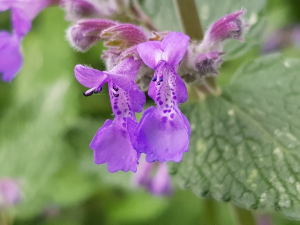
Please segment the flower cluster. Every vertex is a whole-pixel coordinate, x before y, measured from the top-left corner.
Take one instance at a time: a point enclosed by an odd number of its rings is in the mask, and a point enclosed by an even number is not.
[[[244,10],[223,17],[210,27],[206,33],[204,39],[200,44],[190,43],[190,39],[187,35],[177,32],[158,32],[148,33],[138,26],[131,24],[125,24],[105,19],[90,19],[80,20],[68,30],[68,38],[73,46],[83,52],[102,40],[107,48],[102,57],[106,63],[107,71],[100,71],[80,65],[75,66],[75,76],[80,83],[90,89],[84,93],[85,97],[100,92],[104,83],[108,83],[112,109],[115,116],[113,121],[107,120],[98,131],[90,144],[90,148],[94,150],[94,159],[97,164],[107,163],[108,171],[115,172],[119,170],[136,172],[141,153],[146,155],[145,159],[149,163],[157,161],[161,163],[168,161],[180,162],[184,152],[188,152],[191,129],[189,122],[185,115],[180,111],[179,104],[188,100],[187,88],[183,80],[187,72],[194,77],[194,81],[200,82],[205,77],[218,75],[218,69],[222,62],[222,45],[225,40],[232,38],[240,40],[248,25],[241,18]],[[148,84],[148,95],[156,102],[156,107],[152,106],[145,110],[139,122],[136,121],[135,112],[142,112],[146,98],[137,84],[138,79],[143,85]],[[137,182],[152,189],[150,182]]]
[[[0,11],[11,9],[13,29],[12,33],[4,31],[0,32],[0,69],[3,81],[11,81],[21,67],[22,61],[20,50],[21,41],[31,28],[31,22],[41,10],[53,3],[59,4],[66,12],[66,19],[71,21],[72,25],[67,31],[67,38],[72,46],[80,51],[85,51],[101,41],[108,49],[104,51],[102,58],[106,64],[106,71],[101,71],[81,65],[75,66],[75,78],[84,86],[89,89],[83,95],[87,96],[101,92],[103,85],[107,83],[110,97],[114,120],[106,120],[104,124],[98,131],[90,144],[90,148],[94,150],[94,159],[97,164],[107,163],[107,167],[110,172],[115,172],[119,170],[136,172],[140,156],[144,152],[146,161],[150,163],[157,161],[162,163],[159,170],[165,170],[164,162],[169,161],[180,162],[184,152],[188,152],[191,130],[189,121],[180,110],[179,104],[187,101],[188,93],[184,80],[190,84],[201,84],[206,77],[219,75],[218,69],[222,63],[223,47],[224,41],[231,38],[243,41],[242,36],[247,30],[248,26],[241,17],[245,11],[241,10],[223,17],[213,24],[207,31],[202,42],[191,41],[188,35],[182,33],[165,31],[161,32],[153,31],[146,31],[139,26],[128,23],[121,23],[113,19],[122,17],[129,7],[129,1],[104,0],[103,1],[85,0],[0,0]],[[144,91],[148,90],[148,96],[154,100],[156,107],[152,106],[144,111],[141,120],[137,121],[135,114],[143,112],[146,99]],[[134,7],[135,18],[134,23],[146,17]],[[148,28],[152,29],[153,25],[148,21]],[[128,21],[133,16],[127,15]]]
[[[110,48],[104,53],[108,71],[100,71],[80,65],[75,66],[75,76],[80,83],[90,89],[84,93],[85,97],[100,92],[104,83],[108,82],[110,98],[113,112],[115,116],[114,122],[108,119],[98,131],[90,144],[90,148],[94,150],[94,159],[97,164],[107,163],[108,170],[113,173],[119,170],[128,171],[136,171],[139,158],[141,153],[145,153],[148,163],[157,160],[161,162],[173,160],[177,162],[181,160],[183,152],[188,151],[190,126],[185,116],[180,112],[178,104],[187,101],[187,90],[185,84],[176,72],[176,68],[184,56],[189,42],[189,37],[183,33],[173,32],[166,36],[163,41],[153,41],[145,42],[148,36],[139,28],[130,24],[116,24],[101,31],[99,36]],[[142,112],[146,98],[135,82],[138,73],[143,63],[156,70],[149,88],[149,95],[157,104],[157,108],[151,107],[145,111],[139,124],[135,117],[135,112]],[[70,36],[76,44],[77,36]],[[95,20],[84,22],[92,24]],[[125,56],[123,49],[127,49]],[[107,20],[102,22],[108,24]],[[100,31],[97,26],[97,32]],[[112,42],[116,43],[110,46]]]

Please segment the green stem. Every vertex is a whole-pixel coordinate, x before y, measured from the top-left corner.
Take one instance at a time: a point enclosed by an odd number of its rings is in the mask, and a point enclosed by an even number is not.
[[[190,38],[195,40],[199,40],[199,41],[203,39],[203,33],[200,21],[197,10],[197,8],[196,4],[194,0],[174,0],[174,2],[178,12],[180,18],[181,24],[185,33],[190,36]]]
[[[237,225],[256,225],[256,224],[255,220],[251,211],[244,209],[238,207],[234,205],[232,205],[232,207],[234,215],[236,222]]]
[[[9,225],[10,224],[7,216],[5,212],[0,209],[0,225]]]
[[[211,199],[205,199],[204,202],[204,207],[205,205],[204,212],[205,220],[205,224],[212,225],[219,225],[218,220],[218,205],[217,205],[215,200]]]

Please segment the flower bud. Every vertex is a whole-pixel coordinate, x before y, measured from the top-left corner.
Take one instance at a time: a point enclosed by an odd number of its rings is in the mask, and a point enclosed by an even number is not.
[[[5,208],[4,209],[15,205],[20,201],[21,197],[19,186],[18,182],[15,180],[7,178],[3,178],[1,179],[0,180],[0,209],[3,208]]]
[[[147,36],[145,32],[139,27],[135,25],[131,24],[118,24],[118,25],[110,27],[102,31],[101,35],[101,39],[102,38],[107,41],[105,45],[109,47],[118,47],[119,50],[123,50],[143,42],[147,41]]]
[[[179,73],[184,80],[191,85],[199,83],[202,81],[203,77],[208,77],[217,76],[219,73],[218,69],[224,61],[220,57],[226,53],[224,52],[214,51],[206,53],[198,53],[198,55],[195,51],[197,43],[191,43],[178,70]]]
[[[199,73],[201,80],[203,77],[207,77],[216,76],[219,74],[218,69],[221,65],[223,61],[219,56],[223,54],[225,54],[217,51],[213,51],[213,52],[199,54],[196,59],[195,64],[195,68]]]
[[[75,25],[69,28],[67,32],[67,38],[72,46],[76,49],[80,51],[85,51],[101,40],[100,33],[105,29],[112,26],[116,25],[116,22],[110,20],[100,19],[90,19],[88,20],[84,20],[80,21]]]
[[[210,26],[210,27],[206,32],[202,43],[201,43],[197,52],[208,52],[216,50],[221,50],[223,42],[228,39],[236,39],[241,41],[245,40],[241,37],[248,31],[249,26],[250,25],[246,24],[242,16],[245,12],[245,10],[242,10],[226,15]]]
[[[82,18],[90,18],[95,16],[102,17],[104,17],[103,16],[100,10],[98,9],[96,5],[86,0],[62,0],[61,3],[61,7],[65,9],[66,13],[66,20],[72,21],[76,21]]]

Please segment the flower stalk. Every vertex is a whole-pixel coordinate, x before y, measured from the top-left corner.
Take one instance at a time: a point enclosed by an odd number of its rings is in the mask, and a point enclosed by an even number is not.
[[[234,205],[232,205],[232,208],[234,216],[236,223],[236,225],[256,225],[256,223],[253,215],[251,211],[244,209]]]

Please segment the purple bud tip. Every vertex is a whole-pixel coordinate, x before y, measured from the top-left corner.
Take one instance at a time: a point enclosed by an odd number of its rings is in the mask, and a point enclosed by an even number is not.
[[[249,30],[249,25],[245,22],[242,16],[245,12],[245,10],[241,10],[230,14],[226,15],[220,19],[210,26],[210,27],[206,32],[203,41],[200,45],[198,51],[199,52],[203,52],[203,50],[208,51],[221,50],[222,48],[222,42],[223,42],[228,39],[236,39],[240,41],[244,41],[245,40],[241,37]]]
[[[21,200],[21,196],[19,186],[18,181],[8,178],[3,178],[1,179],[0,180],[0,209],[3,208],[7,208],[15,205]]]
[[[245,12],[245,10],[242,10],[226,15],[213,24],[209,31],[211,39],[215,41],[223,41],[231,38],[240,40],[243,32],[243,28],[247,27],[249,25],[246,25],[244,21],[241,17]]]
[[[85,51],[87,50],[99,41],[101,40],[100,35],[101,32],[105,29],[112,26],[117,25],[114,21],[102,19],[89,19],[91,20],[86,20],[80,21],[75,25],[69,28],[67,32],[67,38],[72,46],[78,50],[81,51]]]

